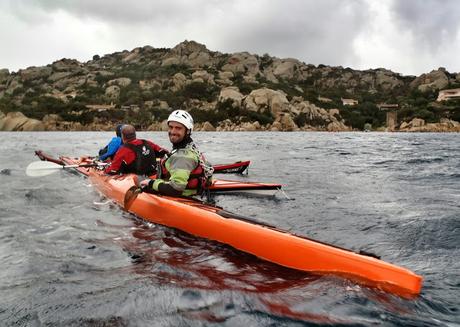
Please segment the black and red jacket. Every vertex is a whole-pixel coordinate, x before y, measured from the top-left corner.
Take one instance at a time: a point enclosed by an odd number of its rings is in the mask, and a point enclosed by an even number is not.
[[[156,158],[162,158],[168,151],[156,144],[147,140],[136,139],[124,144],[118,149],[113,160],[110,165],[106,168],[105,173],[110,174],[119,174],[134,173],[140,175],[151,175],[155,173],[157,164],[156,162]]]

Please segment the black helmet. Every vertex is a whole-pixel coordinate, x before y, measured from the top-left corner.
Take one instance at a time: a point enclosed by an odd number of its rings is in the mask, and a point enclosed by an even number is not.
[[[121,131],[124,125],[122,124],[118,124],[116,127],[115,132],[116,130],[116,135],[119,137],[121,137]]]

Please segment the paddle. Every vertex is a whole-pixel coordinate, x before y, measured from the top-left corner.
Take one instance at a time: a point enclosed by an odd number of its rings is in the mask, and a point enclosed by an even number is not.
[[[134,201],[141,192],[142,194],[142,189],[139,187],[135,185],[133,185],[133,186],[129,188],[127,192],[125,193],[123,205],[125,210],[129,210]]]
[[[49,161],[37,161],[31,163],[27,166],[26,171],[27,176],[34,177],[39,177],[49,175],[61,169],[72,168],[87,167],[104,166],[108,163],[97,163],[69,165],[62,165]]]
[[[150,178],[142,175],[135,175],[133,179],[134,185],[128,189],[126,193],[125,193],[123,205],[124,209],[128,211],[132,204],[139,194],[143,192],[141,188],[141,181],[147,180]]]

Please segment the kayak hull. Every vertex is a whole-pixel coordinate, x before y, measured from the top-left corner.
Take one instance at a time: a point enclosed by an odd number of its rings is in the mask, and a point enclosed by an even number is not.
[[[247,173],[247,170],[250,164],[250,161],[240,161],[230,164],[219,164],[213,165],[214,171],[214,173],[231,174],[242,174],[246,171]]]
[[[322,274],[332,274],[341,276],[368,286],[375,287],[405,297],[412,297],[420,293],[423,278],[406,269],[378,259],[303,237],[297,236],[270,226],[261,224],[251,218],[246,218],[226,212],[221,208],[188,198],[178,198],[141,193],[131,205],[129,211],[147,221],[178,229],[193,235],[226,244],[244,252],[252,254],[262,259],[293,269]],[[124,195],[135,184],[136,175],[108,176],[93,168],[84,168],[84,172],[97,190],[123,207]],[[61,156],[61,160],[67,164],[76,164],[73,160]]]

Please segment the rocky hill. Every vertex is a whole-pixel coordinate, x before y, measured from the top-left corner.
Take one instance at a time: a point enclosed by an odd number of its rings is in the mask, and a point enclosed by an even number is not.
[[[138,129],[159,130],[166,128],[164,121],[172,109],[180,108],[190,111],[195,118],[198,130],[268,130],[277,131],[316,130],[339,131],[368,128],[385,128],[385,112],[377,108],[380,103],[398,104],[398,123],[407,127],[414,118],[434,123],[451,119],[460,120],[460,106],[458,102],[435,103],[438,90],[460,86],[460,74],[452,74],[442,68],[420,76],[404,76],[385,69],[359,71],[348,68],[306,64],[296,59],[279,59],[265,54],[261,56],[245,52],[230,54],[210,51],[203,45],[193,41],[185,41],[170,49],[158,49],[148,46],[101,56],[95,55],[92,60],[82,63],[72,59],[63,59],[42,67],[31,67],[10,73],[7,69],[0,70],[0,117],[0,130],[107,130],[120,122],[133,123]],[[349,106],[344,99],[358,100]]]

